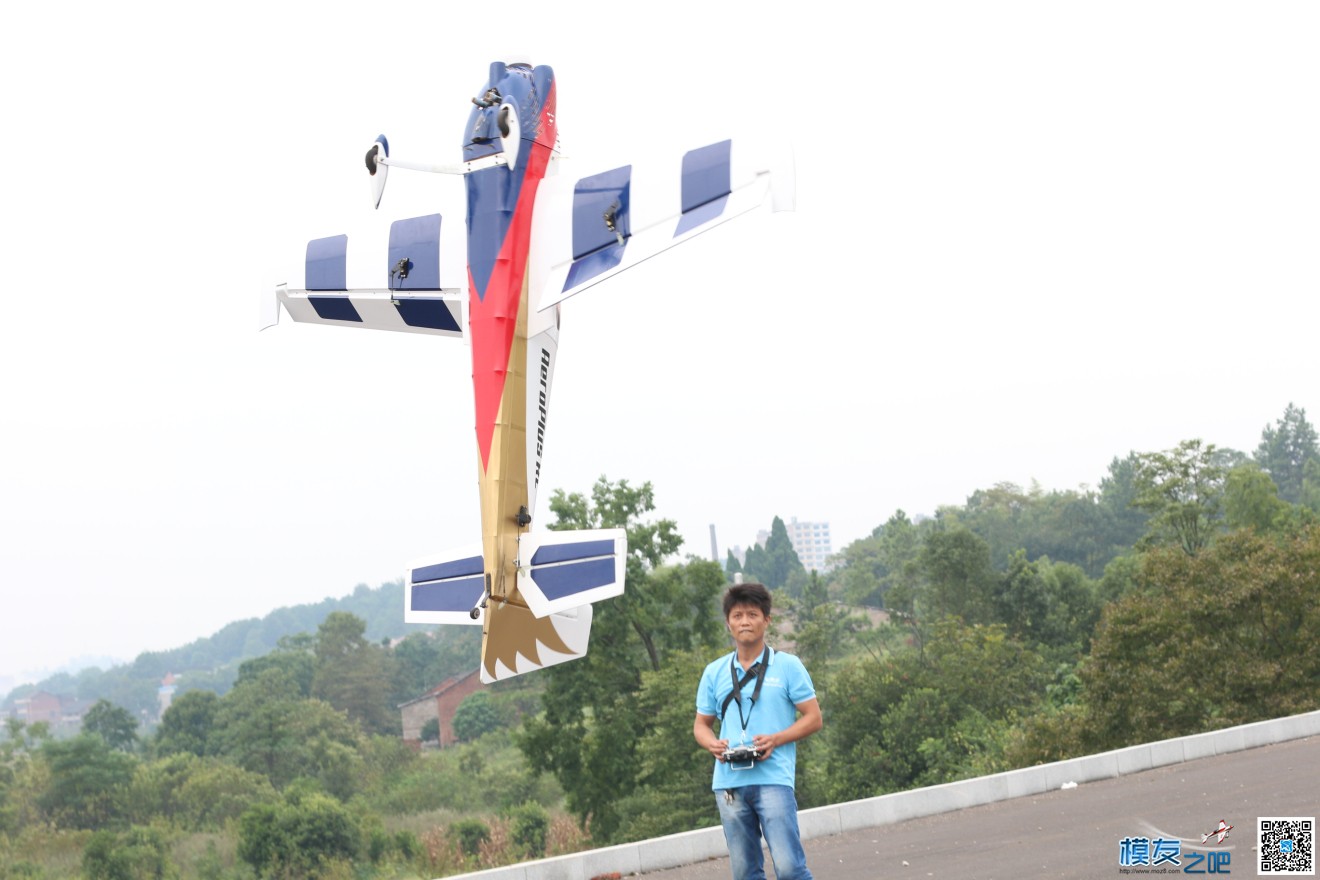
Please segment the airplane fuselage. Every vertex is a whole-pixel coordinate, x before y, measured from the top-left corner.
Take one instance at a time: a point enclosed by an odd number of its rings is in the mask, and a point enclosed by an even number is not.
[[[554,649],[559,643],[551,621],[534,619],[516,593],[517,536],[527,529],[534,504],[557,339],[557,318],[529,341],[529,260],[533,214],[539,184],[546,175],[557,138],[555,82],[551,68],[494,63],[481,97],[474,100],[464,144],[464,161],[475,161],[500,152],[510,162],[467,174],[469,328],[472,357],[484,560],[490,595],[483,628],[486,640],[491,639],[491,620],[502,617],[500,629],[518,633],[520,642],[533,637]],[[492,676],[496,658],[512,659],[487,643],[484,654]],[[515,616],[526,620],[513,626]]]

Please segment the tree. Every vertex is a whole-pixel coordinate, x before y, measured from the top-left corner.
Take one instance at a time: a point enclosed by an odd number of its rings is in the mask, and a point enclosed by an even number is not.
[[[931,625],[932,634],[922,651],[904,650],[876,659],[854,662],[838,674],[831,688],[829,784],[833,800],[869,797],[921,785],[947,782],[977,772],[977,758],[999,730],[1008,727],[1040,702],[1048,676],[1040,656],[1008,635],[1004,626],[969,626],[954,618],[945,618]]]
[[[1106,476],[1101,479],[1097,503],[1100,509],[1106,545],[1110,548],[1110,558],[1134,547],[1147,530],[1149,515],[1134,505],[1138,494],[1137,477],[1142,460],[1138,453],[1130,451],[1125,458],[1114,457],[1108,466]],[[1088,575],[1095,577],[1095,572],[1088,570]],[[1109,564],[1107,559],[1102,565]]]
[[[835,576],[841,585],[844,598],[852,604],[883,608],[910,613],[915,595],[920,587],[922,576],[918,562],[924,538],[918,527],[911,522],[902,510],[898,510],[885,523],[873,530],[872,534],[849,545],[840,553],[842,563]]]
[[[732,550],[728,550],[725,563],[725,570],[730,584],[734,581],[736,575],[742,573],[743,569],[742,566],[734,555]]]
[[[1144,542],[1148,547],[1171,543],[1193,556],[1209,546],[1220,526],[1225,470],[1216,446],[1189,439],[1171,450],[1140,455],[1135,485],[1138,492],[1132,504],[1151,515]]]
[[[989,544],[965,527],[957,527],[936,531],[928,536],[921,552],[920,561],[926,583],[916,602],[917,613],[925,618],[958,617],[968,623],[988,623],[993,619],[992,596],[996,575],[991,564]]]
[[[135,826],[122,833],[105,830],[97,831],[90,839],[84,851],[82,863],[84,877],[88,880],[163,880],[170,875],[169,848],[163,834],[156,828]]]
[[[51,740],[42,745],[40,753],[50,770],[50,785],[37,801],[42,809],[56,824],[71,828],[94,829],[123,823],[128,805],[127,794],[138,762],[134,757],[112,748],[98,735],[82,734],[70,740],[60,741]]]
[[[700,650],[673,655],[670,662],[658,672],[643,672],[641,686],[634,697],[642,723],[638,726],[633,788],[614,804],[620,827],[614,838],[621,841],[647,839],[716,824],[719,818],[711,808],[710,795],[712,760],[710,754],[696,744],[692,734],[694,708],[692,698],[708,659],[707,652]]]
[[[84,715],[82,721],[82,732],[100,737],[112,748],[124,751],[132,751],[137,743],[137,722],[127,710],[102,699],[93,704]]]
[[[507,810],[507,816],[511,825],[510,833],[512,845],[521,859],[537,859],[545,856],[550,818],[544,807],[534,801],[529,801]]]
[[[1261,532],[1271,532],[1288,521],[1290,506],[1280,499],[1276,483],[1255,463],[1246,463],[1233,468],[1227,473],[1225,481],[1224,504],[1225,524],[1230,529],[1253,528]]]
[[[211,691],[193,690],[182,694],[173,700],[162,716],[154,744],[156,753],[163,756],[178,753],[187,753],[199,756],[207,755],[207,745],[221,698]]]
[[[394,676],[390,658],[383,648],[366,640],[364,636],[366,625],[362,619],[350,613],[337,611],[328,615],[318,628],[314,648],[314,672],[311,689],[312,696],[322,699],[360,724],[366,732],[396,734],[401,723],[400,717],[389,702]]]
[[[770,534],[762,551],[755,553],[749,550],[744,570],[747,575],[763,583],[771,589],[780,589],[788,586],[794,575],[805,575],[805,570],[793,547],[783,520],[776,515],[772,521]]]
[[[1231,532],[1195,558],[1168,547],[1147,553],[1140,574],[1142,588],[1107,608],[1097,631],[1090,658],[1081,669],[1086,717],[1081,725],[1086,748],[1098,751],[1313,710],[1320,704],[1320,527],[1312,526],[1290,536],[1266,536],[1250,530]]]
[[[635,697],[644,673],[662,670],[671,656],[697,648],[711,650],[719,644],[722,631],[718,600],[727,580],[719,563],[692,559],[683,565],[661,566],[662,561],[676,552],[682,543],[673,521],[646,522],[641,519],[655,507],[650,483],[634,488],[625,481],[614,484],[603,477],[594,485],[591,498],[556,490],[549,505],[558,518],[552,528],[626,528],[629,554],[624,595],[594,606],[590,653],[581,659],[544,670],[543,716],[526,719],[517,743],[531,764],[552,773],[564,789],[566,804],[584,825],[590,823],[593,839],[603,843],[615,839],[623,822],[617,805],[638,787],[638,739],[649,721],[640,711]]]
[[[442,627],[434,631],[411,633],[392,649],[394,675],[393,696],[391,702],[396,705],[420,695],[450,677],[467,672],[479,666],[481,646],[481,632],[479,627]]]
[[[824,581],[814,569],[808,577],[800,599],[791,602],[789,615],[793,623],[794,651],[813,674],[814,682],[819,691],[824,686],[827,661],[845,652],[855,632],[867,625],[866,617],[849,615],[846,609],[830,600]]]
[[[1092,631],[1100,612],[1093,586],[1079,567],[1063,563],[1054,563],[1046,556],[1029,562],[1024,551],[1017,551],[1009,561],[1008,570],[999,578],[994,597],[997,614],[1012,635],[1028,645],[1069,648],[1079,650]]]
[[[1297,408],[1290,402],[1281,418],[1273,425],[1263,428],[1261,441],[1254,455],[1255,460],[1270,476],[1278,487],[1280,498],[1292,504],[1303,503],[1307,463],[1320,460],[1320,445],[1315,428],[1306,419],[1304,409]]]
[[[246,660],[240,665],[236,684],[254,679],[271,669],[279,669],[294,682],[299,696],[311,696],[315,667],[313,652],[316,640],[310,632],[280,637],[276,649],[257,657]]]
[[[503,727],[507,721],[493,702],[490,691],[483,690],[474,693],[465,698],[455,710],[452,722],[454,733],[458,740],[463,741],[474,740],[485,734]]]
[[[208,752],[231,761],[246,770],[264,775],[277,789],[284,789],[299,777],[310,779],[336,797],[347,798],[361,785],[363,737],[359,727],[323,700],[300,698],[296,682],[282,669],[269,669],[253,679],[240,683],[222,699],[208,745]]]

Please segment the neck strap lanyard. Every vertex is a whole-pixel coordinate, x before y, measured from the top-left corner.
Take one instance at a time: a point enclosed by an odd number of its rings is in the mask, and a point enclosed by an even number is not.
[[[736,651],[731,658],[731,669],[732,691],[725,699],[721,711],[721,722],[725,716],[730,702],[736,702],[744,734],[752,711],[761,691],[770,655],[770,649],[767,644],[759,661],[749,668],[740,681],[738,677],[737,656]],[[745,717],[742,708],[741,688],[754,678],[756,683],[750,699],[750,704]]]

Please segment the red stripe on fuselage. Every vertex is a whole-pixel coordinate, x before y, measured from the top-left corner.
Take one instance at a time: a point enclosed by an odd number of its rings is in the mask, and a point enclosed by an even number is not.
[[[479,296],[469,267],[469,330],[473,353],[473,373],[478,447],[483,474],[487,470],[495,426],[510,366],[510,356],[529,259],[531,222],[538,185],[544,177],[555,140],[555,88],[553,84],[544,104],[539,122],[540,135],[528,147],[529,153],[517,204],[491,273],[484,296]]]

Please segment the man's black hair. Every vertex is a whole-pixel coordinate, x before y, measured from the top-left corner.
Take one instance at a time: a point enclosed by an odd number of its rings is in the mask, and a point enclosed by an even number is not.
[[[723,599],[723,610],[726,621],[735,605],[751,605],[759,608],[764,616],[769,617],[771,613],[771,594],[764,584],[754,582],[750,583],[735,584],[728,588]]]

